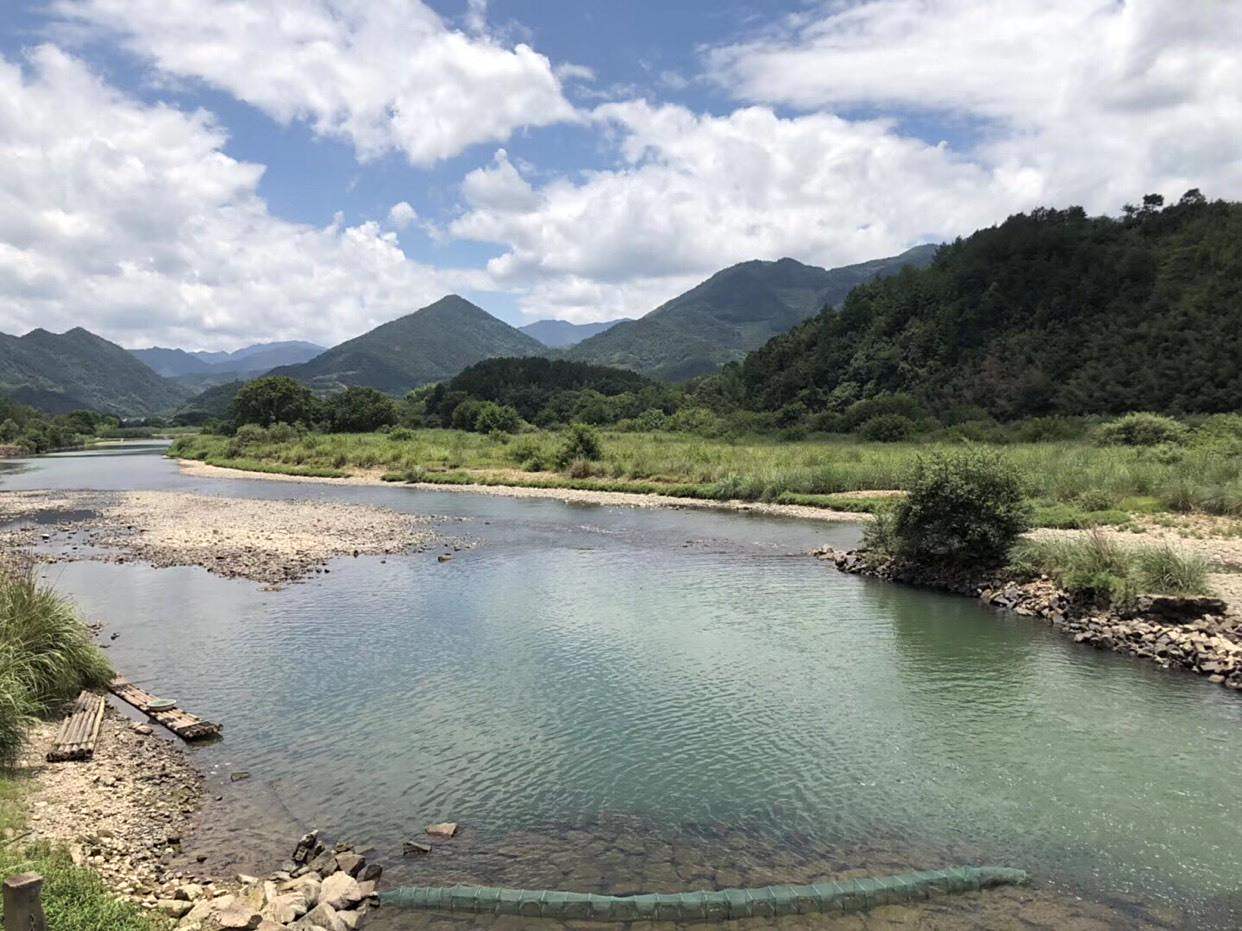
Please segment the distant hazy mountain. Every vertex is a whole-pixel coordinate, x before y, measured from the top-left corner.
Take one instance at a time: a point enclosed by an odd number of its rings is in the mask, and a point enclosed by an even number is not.
[[[541,355],[547,347],[457,295],[450,295],[428,306],[325,351],[307,363],[277,368],[270,374],[287,375],[320,390],[333,390],[345,386],[368,386],[396,395],[424,384],[450,378],[471,364],[492,357]]]
[[[561,320],[545,319],[518,328],[523,332],[550,348],[567,348],[577,344],[588,338],[604,332],[619,323],[629,322],[628,318],[595,323],[576,324]]]
[[[170,410],[189,395],[186,390],[165,378],[121,347],[79,327],[59,335],[38,328],[20,337],[0,334],[0,391],[24,403],[54,412],[85,408],[122,416],[144,416]]]
[[[129,351],[159,374],[167,377],[204,376],[200,379],[191,379],[204,382],[232,380],[233,376],[240,374],[259,374],[277,366],[297,364],[307,361],[324,351],[323,347],[305,341],[285,341],[254,344],[232,352],[187,351],[174,348],[154,347]]]
[[[699,285],[636,320],[621,323],[568,349],[565,357],[592,363],[629,368],[651,376],[678,381],[713,371],[724,363],[736,360],[828,306],[838,306],[856,285],[895,273],[905,266],[923,267],[929,264],[938,247],[929,245],[912,248],[898,256],[827,270],[786,258],[778,261],[750,261],[722,270]]]

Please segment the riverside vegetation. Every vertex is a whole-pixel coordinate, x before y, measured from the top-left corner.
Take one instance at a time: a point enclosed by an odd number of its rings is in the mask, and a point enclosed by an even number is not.
[[[102,653],[91,643],[89,633],[70,604],[36,579],[27,567],[0,566],[0,766],[0,832],[5,837],[0,849],[0,874],[36,872],[44,876],[43,902],[50,927],[62,931],[154,931],[161,926],[137,906],[114,899],[97,873],[74,864],[68,851],[44,842],[26,842],[25,778],[11,768],[23,748],[29,728],[40,717],[54,715],[82,689],[103,686],[113,673]]]

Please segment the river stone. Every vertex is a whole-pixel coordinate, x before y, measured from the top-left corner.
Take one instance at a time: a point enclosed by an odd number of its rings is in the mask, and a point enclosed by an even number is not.
[[[222,910],[216,911],[214,918],[207,923],[206,927],[222,929],[246,931],[257,928],[262,919],[259,913],[243,902],[236,902]]]
[[[169,899],[161,899],[156,901],[156,908],[163,913],[175,919],[180,919],[193,909],[193,903],[187,900]]]
[[[357,877],[359,873],[366,865],[366,859],[352,851],[339,852],[336,856],[337,866],[338,870],[342,871],[352,876]]]
[[[427,834],[434,837],[451,838],[457,833],[458,827],[457,823],[453,822],[444,822],[428,825],[426,829]]]
[[[199,927],[203,921],[209,917],[214,911],[214,905],[212,901],[204,899],[194,903],[191,909],[182,919],[178,926],[180,928]]]
[[[342,909],[351,907],[361,901],[363,897],[362,892],[356,880],[345,872],[337,872],[325,879],[321,887],[319,897],[320,904],[326,904],[333,909]]]
[[[367,881],[374,882],[379,880],[382,875],[383,870],[381,865],[369,862],[357,877],[361,881]]]
[[[307,904],[307,909],[311,908],[318,902],[321,888],[321,881],[312,877],[304,876],[292,880],[279,886],[278,891],[282,893],[291,892],[302,896]]]
[[[284,925],[295,921],[306,914],[310,906],[302,893],[294,891],[281,895],[277,895],[268,900],[261,913],[262,917]]]
[[[322,902],[298,921],[294,927],[304,926],[322,928],[326,931],[350,931],[333,908]]]

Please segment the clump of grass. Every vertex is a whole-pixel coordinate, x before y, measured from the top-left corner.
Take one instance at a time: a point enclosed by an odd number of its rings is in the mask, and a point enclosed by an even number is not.
[[[109,663],[93,643],[72,605],[48,586],[39,582],[30,569],[0,569],[0,762],[10,763],[21,749],[30,716],[56,710],[83,689],[105,685],[113,674]]]
[[[1151,593],[1182,595],[1209,594],[1207,562],[1201,557],[1180,551],[1168,545],[1152,546],[1125,546],[1096,530],[1084,537],[1027,539],[1018,543],[1011,552],[1009,566],[1017,574],[1030,577],[1047,575],[1070,593],[1095,603],[1121,608],[1131,605],[1140,594]]]

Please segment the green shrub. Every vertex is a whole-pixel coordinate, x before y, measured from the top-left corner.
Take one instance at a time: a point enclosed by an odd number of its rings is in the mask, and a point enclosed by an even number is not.
[[[865,440],[875,442],[899,442],[910,438],[917,430],[916,422],[903,414],[882,414],[871,418],[860,425],[857,430],[858,435]]]
[[[1184,442],[1189,434],[1187,428],[1175,419],[1163,415],[1147,412],[1134,412],[1097,427],[1095,438],[1100,445],[1155,446],[1162,444]]]
[[[983,567],[1002,562],[1014,540],[1029,526],[1030,509],[1023,496],[1023,484],[1016,471],[996,453],[969,450],[918,457],[906,486],[908,494],[895,504],[892,533],[898,553],[911,559]]]
[[[895,509],[890,504],[875,510],[872,521],[863,526],[863,547],[869,555],[885,559],[897,555],[899,547],[895,532]]]
[[[510,406],[497,404],[486,400],[480,404],[475,416],[474,431],[485,434],[498,433],[510,434],[515,433],[520,429],[522,421],[516,409]]]
[[[389,440],[395,442],[407,442],[413,440],[415,435],[413,431],[408,428],[402,427],[397,427],[390,430],[387,435]]]
[[[602,457],[602,447],[598,431],[586,424],[576,423],[571,425],[566,433],[564,441],[557,453],[556,464],[558,468],[564,469],[576,460],[596,461]]]
[[[921,403],[909,395],[898,393],[883,394],[855,402],[847,407],[844,412],[843,424],[846,430],[854,430],[864,423],[876,417],[887,415],[899,415],[916,422],[926,418],[926,413]]]

